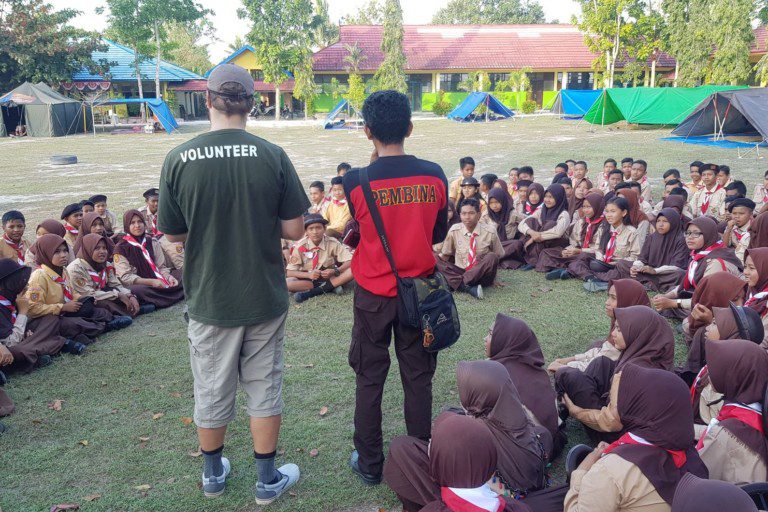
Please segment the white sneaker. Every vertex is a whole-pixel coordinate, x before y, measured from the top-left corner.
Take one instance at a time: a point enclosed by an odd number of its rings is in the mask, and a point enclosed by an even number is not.
[[[222,456],[223,475],[207,477],[203,474],[202,479],[203,489],[205,497],[213,497],[220,496],[224,491],[226,487],[226,479],[231,470],[230,461],[226,458]]]
[[[342,286],[338,286],[334,289],[334,293],[339,296],[343,295],[344,294],[344,290]]]
[[[296,484],[300,477],[300,472],[299,467],[295,464],[286,464],[277,470],[283,477],[276,483],[267,485],[259,481],[256,485],[255,498],[256,503],[261,506],[269,505],[276,500],[291,487]]]

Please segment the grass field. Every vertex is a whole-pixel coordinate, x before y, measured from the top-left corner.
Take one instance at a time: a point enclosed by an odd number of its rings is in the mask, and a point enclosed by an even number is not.
[[[83,511],[256,511],[252,495],[255,476],[244,410],[231,426],[224,450],[235,468],[224,497],[206,501],[198,487],[202,460],[193,456],[197,448],[194,426],[187,422],[192,413],[192,383],[184,323],[178,307],[141,318],[128,330],[103,336],[84,357],[60,357],[50,366],[27,376],[14,375],[6,389],[16,403],[17,413],[4,420],[10,431],[0,438],[0,507],[7,512],[47,510],[58,503],[78,503]],[[351,450],[354,376],[346,361],[352,318],[350,294],[291,306],[287,331],[286,409],[278,459],[299,463],[303,479],[288,497],[267,508],[276,511],[369,511],[397,509],[397,500],[385,486],[366,488],[355,480],[345,465]],[[596,128],[551,118],[527,118],[499,123],[462,125],[442,120],[418,121],[407,147],[408,151],[439,163],[452,177],[461,156],[472,155],[478,162],[478,172],[505,174],[510,165],[533,165],[542,183],[548,183],[555,163],[570,158],[587,160],[592,166],[591,177],[601,170],[604,158],[630,156],[648,160],[655,196],[659,197],[661,172],[673,166],[685,171],[693,159],[727,164],[751,189],[768,167],[764,160],[738,159],[736,151],[658,141],[670,131]],[[120,216],[125,209],[142,204],[141,192],[156,184],[166,151],[207,127],[190,125],[174,135],[106,135],[0,141],[0,210],[20,209],[27,215],[30,238],[37,222],[47,217],[57,218],[63,206],[97,192],[109,194],[110,208]],[[434,411],[458,401],[455,389],[455,367],[458,360],[482,358],[482,339],[497,312],[520,316],[534,328],[548,360],[576,352],[606,332],[609,323],[603,312],[604,294],[589,295],[574,281],[558,283],[553,288],[538,274],[506,271],[499,275],[506,287],[488,292],[484,303],[457,296],[464,334],[457,345],[440,355],[434,388]],[[285,148],[305,182],[332,177],[340,160],[364,165],[372,148],[361,132],[325,131],[310,127],[248,128]],[[394,361],[384,400],[385,439],[404,433],[399,378]],[[77,154],[80,164],[60,168],[47,163],[52,154]],[[573,428],[570,442],[583,441],[579,429]],[[557,460],[552,471],[559,477],[562,460]],[[55,401],[62,400],[60,411],[52,408]]]

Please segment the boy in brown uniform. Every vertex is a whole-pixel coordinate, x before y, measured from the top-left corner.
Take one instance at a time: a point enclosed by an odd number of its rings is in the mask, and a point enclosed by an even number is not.
[[[714,164],[703,164],[700,169],[704,187],[693,195],[691,202],[691,206],[694,217],[705,216],[709,216],[713,218],[718,222],[722,222],[726,217],[725,201],[726,195],[725,189],[717,183],[717,174],[719,170],[718,166]]]
[[[119,231],[119,226],[115,214],[107,209],[107,196],[102,194],[98,194],[89,198],[89,201],[94,204],[94,210],[103,220],[106,231],[108,237],[112,237],[115,233],[116,227]]]
[[[145,205],[138,209],[144,216],[148,234],[155,238],[160,244],[168,266],[171,271],[178,270],[176,278],[180,280],[184,265],[184,244],[171,242],[157,227],[159,193],[159,189],[155,188],[151,188],[144,192]]]
[[[0,259],[7,258],[16,261],[21,265],[25,265],[25,255],[30,246],[29,242],[23,238],[25,227],[25,218],[21,212],[13,210],[3,214],[2,221],[3,234],[0,243]],[[32,266],[33,262],[29,262],[28,266]]]
[[[468,156],[460,159],[460,168],[461,176],[457,178],[450,184],[449,195],[450,200],[455,204],[459,197],[461,192],[461,184],[464,179],[473,177],[475,170],[475,162],[473,158]]]
[[[332,201],[328,206],[323,216],[328,221],[327,232],[328,235],[336,238],[341,239],[344,234],[346,225],[352,218],[344,190],[343,179],[340,175],[331,179],[331,189]]]
[[[66,233],[63,237],[71,249],[73,248],[82,223],[83,214],[82,205],[79,203],[74,203],[65,207],[61,216]]]
[[[438,269],[444,274],[449,284],[453,290],[467,293],[478,299],[483,299],[483,286],[489,286],[494,283],[498,268],[499,260],[504,254],[504,250],[494,227],[479,223],[480,217],[480,205],[476,199],[467,199],[462,202],[460,210],[461,223],[451,227],[444,242],[437,265]],[[448,260],[453,257],[453,264]]]
[[[336,239],[325,234],[328,221],[318,214],[311,214],[304,217],[305,237],[298,241],[292,250],[287,267],[287,286],[289,292],[295,292],[294,298],[297,304],[321,294],[334,292],[340,295],[343,291],[342,286],[352,281],[351,261],[353,256],[349,249]]]

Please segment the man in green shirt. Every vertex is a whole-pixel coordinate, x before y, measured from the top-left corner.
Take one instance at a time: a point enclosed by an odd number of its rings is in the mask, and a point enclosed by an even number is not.
[[[275,469],[274,462],[281,421],[282,405],[283,340],[288,301],[280,237],[296,241],[303,236],[302,214],[311,206],[293,166],[283,149],[245,131],[247,117],[253,104],[254,82],[247,70],[228,63],[215,68],[208,80],[207,105],[210,113],[211,130],[169,151],[161,173],[158,227],[171,242],[185,242],[184,286],[189,309],[190,360],[194,378],[195,420],[204,457],[203,490],[206,497],[223,494],[230,464],[222,455],[226,425],[234,419],[238,379],[246,394],[257,471],[256,502],[260,505],[269,504],[293,486],[299,478],[299,468],[293,463]]]

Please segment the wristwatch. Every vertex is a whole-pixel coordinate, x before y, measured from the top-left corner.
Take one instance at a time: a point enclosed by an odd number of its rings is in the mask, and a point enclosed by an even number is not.
[[[340,271],[338,267],[334,267],[334,272],[336,277],[340,276]]]
[[[677,299],[676,301],[677,307],[678,309],[682,309],[682,299]]]

